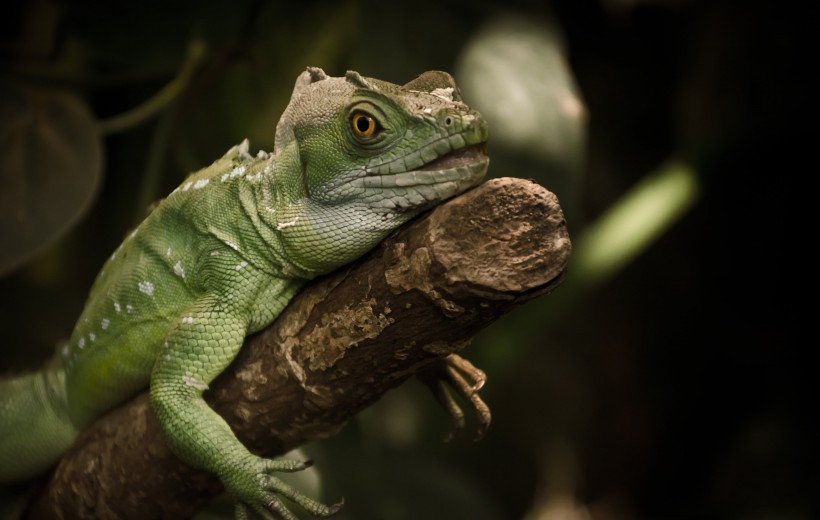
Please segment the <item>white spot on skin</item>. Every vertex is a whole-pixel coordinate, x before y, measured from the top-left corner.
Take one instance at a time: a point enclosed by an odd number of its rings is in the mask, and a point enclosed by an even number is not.
[[[89,334],[89,338],[91,342],[94,342],[96,339],[96,334],[92,332],[90,333]]]
[[[453,101],[453,97],[454,89],[453,87],[448,87],[446,88],[437,88],[430,92],[431,94],[447,101]]]
[[[291,221],[277,224],[277,230],[281,230],[294,226],[298,222],[299,218],[298,216]]]
[[[164,358],[166,361],[170,361],[171,357],[170,354],[166,354],[164,357]]]
[[[85,347],[85,339],[86,338],[82,337],[78,340],[78,346],[81,350],[82,349]]]
[[[204,187],[209,184],[209,179],[201,179],[197,181],[196,181],[193,186],[194,189],[200,189]]]
[[[132,313],[133,309],[134,309],[132,305],[127,303],[126,308],[127,313]]]
[[[432,114],[432,108],[428,108],[430,107],[423,109],[423,113],[428,114],[428,115]]]
[[[101,327],[103,330],[107,330],[110,324],[110,320],[106,318],[103,318],[101,321]]]
[[[63,357],[67,357],[69,352],[69,348],[67,344],[63,346],[62,351],[62,355]]]
[[[139,291],[149,296],[153,295],[155,287],[153,283],[149,281],[143,281],[138,284]]]
[[[248,262],[244,261],[243,261],[236,265],[235,268],[238,271],[242,269],[248,265]]]
[[[185,324],[192,324],[194,321],[193,317],[189,316],[187,316],[182,318],[181,322]]]
[[[192,182],[188,182],[182,187],[182,191],[188,191],[191,187],[193,184]]]
[[[221,182],[226,182],[226,181],[243,175],[246,170],[244,166],[237,166],[229,173],[223,174],[221,178]]]
[[[240,252],[240,250],[239,246],[235,243],[231,241],[225,241],[226,246],[227,245],[231,248],[238,252]]]
[[[163,343],[163,347],[166,349],[168,349],[170,346],[167,340]]]
[[[119,303],[118,302],[114,302],[114,308],[116,313],[120,313],[121,311],[121,307]]]
[[[166,251],[166,256],[169,257],[172,255],[172,251],[170,247],[168,247]]]
[[[197,390],[204,391],[209,389],[207,384],[199,380],[194,377],[188,375],[182,376],[182,381],[187,385],[197,389]]]
[[[174,273],[181,278],[185,278],[185,272],[180,260],[174,265],[173,269]]]

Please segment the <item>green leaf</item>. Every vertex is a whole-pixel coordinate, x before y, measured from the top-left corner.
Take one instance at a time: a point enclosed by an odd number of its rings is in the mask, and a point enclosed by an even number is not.
[[[12,270],[56,241],[87,211],[100,182],[102,165],[101,141],[92,116],[83,102],[71,93],[59,90],[40,90],[10,83],[0,83],[0,275]]]

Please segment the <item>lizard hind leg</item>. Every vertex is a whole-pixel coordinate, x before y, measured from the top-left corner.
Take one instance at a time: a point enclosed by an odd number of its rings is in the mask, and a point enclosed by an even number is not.
[[[57,461],[72,444],[79,432],[68,417],[65,395],[65,375],[62,369],[52,365],[43,370],[0,381],[0,483],[9,483],[27,480],[44,472]]]

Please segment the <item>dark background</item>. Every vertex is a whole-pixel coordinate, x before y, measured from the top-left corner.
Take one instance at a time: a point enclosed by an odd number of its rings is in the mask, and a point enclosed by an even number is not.
[[[308,65],[322,66],[332,76],[351,70],[401,84],[430,68],[454,71],[467,101],[486,114],[497,113],[503,97],[471,97],[468,76],[487,82],[465,56],[491,55],[481,44],[493,27],[525,57],[502,68],[511,87],[543,76],[540,47],[521,35],[542,35],[563,58],[566,85],[586,107],[581,117],[542,125],[528,149],[503,133],[492,133],[490,175],[532,177],[560,195],[574,240],[645,177],[675,157],[694,169],[700,191],[692,206],[620,271],[578,291],[581,282],[527,305],[488,328],[464,354],[486,370],[490,379],[482,394],[494,412],[494,422],[485,441],[440,444],[448,424],[418,383],[393,392],[334,439],[307,447],[319,467],[325,499],[346,498],[343,518],[596,518],[814,518],[818,516],[817,403],[807,351],[813,342],[799,327],[809,254],[796,238],[798,173],[815,173],[797,162],[811,98],[804,72],[817,62],[799,58],[809,39],[799,28],[803,15],[780,3],[708,1],[415,2],[405,10],[378,1],[196,3],[30,2],[4,3],[0,25],[3,154],[19,152],[28,162],[2,163],[2,212],[36,213],[66,206],[64,222],[77,221],[41,247],[0,279],[0,371],[36,367],[68,335],[98,268],[151,202],[171,190],[188,172],[208,164],[246,136],[254,149],[272,149],[274,128],[297,74]],[[178,74],[193,38],[209,47],[179,96],[147,120],[83,146],[77,157],[100,158],[100,171],[44,169],[85,186],[89,205],[26,196],[36,189],[37,152],[52,145],[44,134],[70,134],[83,124],[47,115],[21,130],[10,123],[60,100],[56,94],[34,99],[8,92],[60,92],[87,106],[90,124],[127,111],[156,93]],[[561,150],[537,145],[565,132],[579,137]],[[513,123],[526,115],[510,103],[507,115]],[[14,248],[20,238],[2,236],[4,248]],[[538,95],[531,98],[534,112],[547,107]]]

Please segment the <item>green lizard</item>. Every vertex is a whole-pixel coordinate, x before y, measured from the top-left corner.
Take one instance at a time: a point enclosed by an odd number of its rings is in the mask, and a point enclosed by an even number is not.
[[[45,472],[96,418],[148,386],[153,409],[172,450],[190,465],[215,473],[235,500],[237,517],[244,518],[252,511],[266,518],[296,518],[280,500],[285,496],[319,517],[332,514],[340,507],[323,505],[288,487],[273,473],[304,469],[304,462],[255,457],[237,440],[225,421],[206,405],[202,395],[211,381],[232,362],[247,336],[271,323],[306,281],[360,257],[394,229],[422,211],[479,183],[490,163],[483,148],[489,132],[481,115],[464,104],[450,74],[429,71],[403,87],[349,72],[342,78],[329,77],[319,68],[309,68],[297,78],[292,97],[276,128],[274,152],[249,155],[247,140],[205,169],[193,174],[156,207],[111,256],[99,274],[69,341],[41,371],[0,382],[0,483],[24,480]]]

